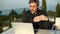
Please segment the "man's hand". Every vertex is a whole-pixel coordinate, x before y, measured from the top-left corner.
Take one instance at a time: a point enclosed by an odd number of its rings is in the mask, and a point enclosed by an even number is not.
[[[36,16],[33,20],[34,22],[38,22],[42,20],[43,20],[47,21],[48,19],[48,17],[44,15],[39,15],[41,16]]]
[[[33,20],[34,22],[38,22],[42,19],[41,18],[40,16],[36,16]]]

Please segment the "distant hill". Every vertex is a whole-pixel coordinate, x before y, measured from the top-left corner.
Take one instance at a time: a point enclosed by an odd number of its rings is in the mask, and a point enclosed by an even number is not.
[[[2,15],[8,15],[11,11],[13,9],[11,9],[6,10],[2,10]],[[17,14],[21,14],[22,13],[24,8],[17,8],[19,9],[14,9],[17,13]],[[27,11],[29,8],[26,8]]]
[[[12,9],[8,9],[6,10],[2,10],[2,15],[8,15]],[[24,8],[16,8],[14,10],[18,13],[16,14],[21,14]],[[52,6],[54,7],[50,6],[48,8],[47,6],[47,11],[50,10],[55,11],[56,9],[56,7]],[[28,6],[26,9],[27,10],[29,10]]]

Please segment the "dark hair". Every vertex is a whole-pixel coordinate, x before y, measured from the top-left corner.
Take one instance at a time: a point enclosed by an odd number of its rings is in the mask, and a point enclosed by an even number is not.
[[[38,7],[39,5],[39,0],[29,0],[29,4],[34,2],[37,3]]]

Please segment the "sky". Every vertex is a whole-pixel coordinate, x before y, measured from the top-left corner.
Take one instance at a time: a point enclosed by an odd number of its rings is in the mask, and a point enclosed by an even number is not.
[[[0,0],[0,10],[11,9],[20,8],[22,8],[27,7],[25,8],[29,7],[29,3],[28,5],[29,0]],[[59,4],[60,0],[46,0],[47,6],[47,10],[53,10],[57,7],[56,6],[58,2]],[[38,0],[40,1],[40,5],[39,5],[41,8],[42,4],[42,0]]]

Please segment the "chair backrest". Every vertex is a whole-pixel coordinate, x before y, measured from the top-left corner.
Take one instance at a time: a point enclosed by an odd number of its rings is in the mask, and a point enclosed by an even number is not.
[[[16,22],[12,22],[12,26],[14,30],[15,34],[34,34],[33,26],[32,23],[24,23]]]
[[[57,17],[55,20],[55,26],[58,28],[56,29],[60,29],[60,17]]]

